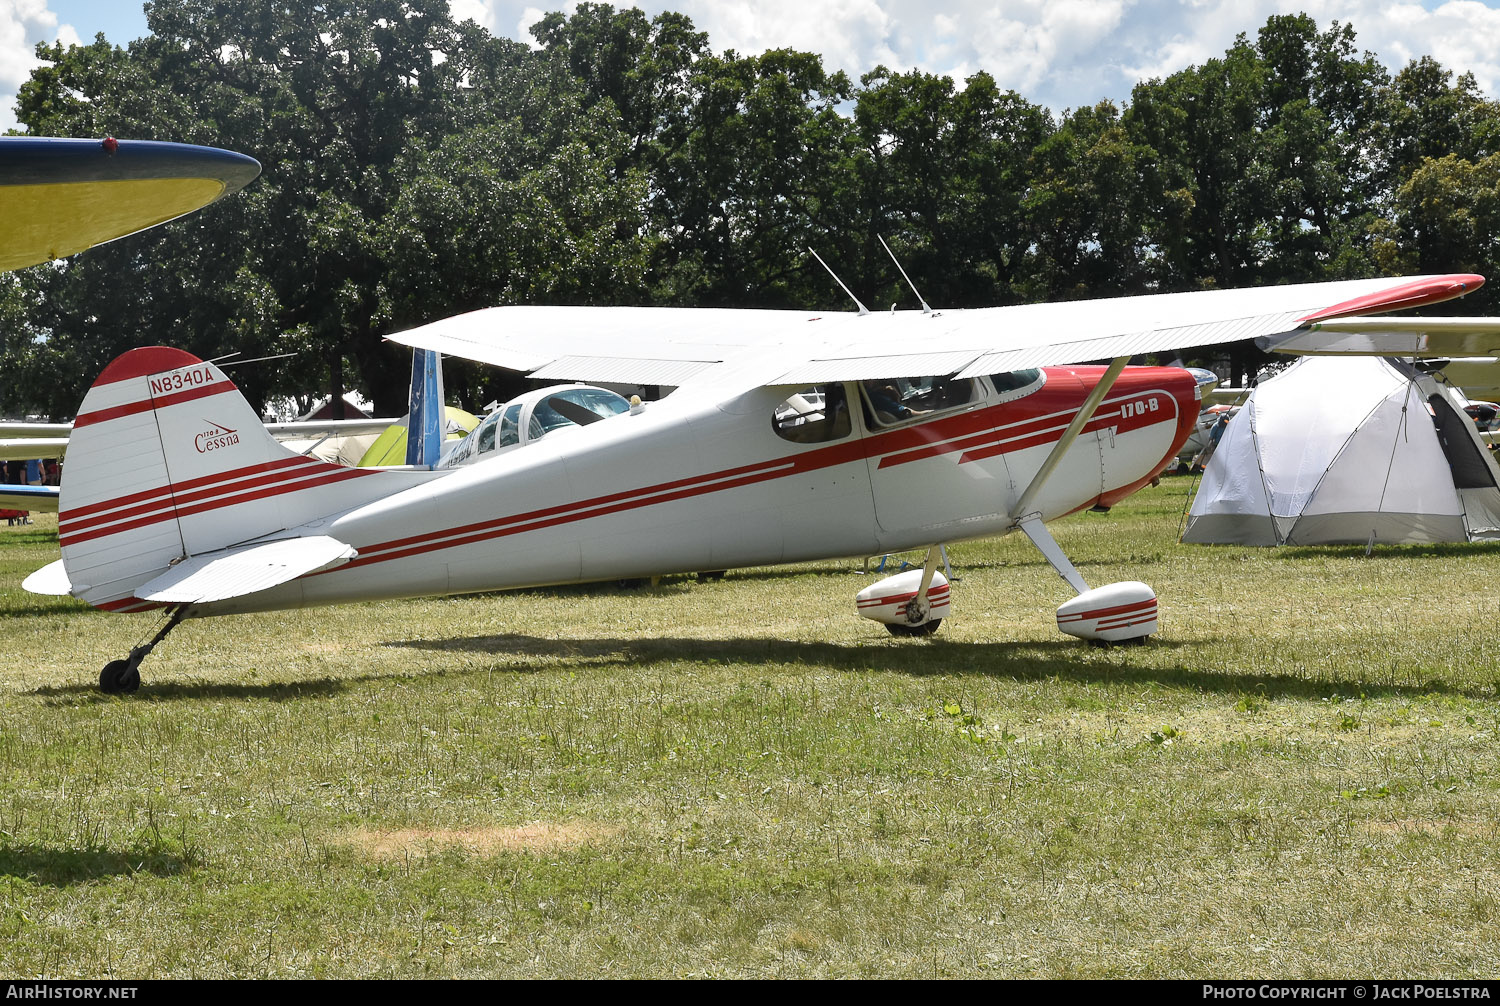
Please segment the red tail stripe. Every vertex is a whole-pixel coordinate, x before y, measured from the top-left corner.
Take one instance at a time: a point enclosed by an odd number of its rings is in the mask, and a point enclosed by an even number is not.
[[[76,534],[150,513],[158,513],[175,507],[180,511],[187,505],[231,493],[242,493],[249,490],[265,488],[278,484],[346,472],[366,473],[368,471],[331,466],[331,471],[324,472],[310,471],[302,465],[289,470],[278,462],[280,470],[253,476],[241,476],[220,479],[211,487],[185,493],[170,491],[182,488],[174,485],[160,494],[162,498],[140,505],[96,515],[89,519],[75,519],[70,512],[68,521],[60,521],[60,530],[65,534]]]
[[[367,470],[337,468],[332,472],[302,481],[272,487],[270,492],[260,488],[244,491],[237,491],[235,495],[218,498],[196,505],[156,511],[147,517],[121,523],[113,523],[80,532],[71,532],[60,536],[60,543],[66,547],[127,531],[137,530],[166,520],[190,516],[247,502],[252,502],[306,489],[316,488],[368,474]]]
[[[74,423],[74,430],[84,427],[144,412],[237,390],[232,383],[227,382],[201,385],[155,399],[149,398],[139,401],[103,409],[78,416]]]
[[[170,485],[165,484],[154,488],[119,497],[65,510],[59,516],[60,521],[71,521],[94,514],[151,500],[155,498],[169,499],[174,490],[180,492],[251,477],[260,473],[292,466],[325,466],[325,462],[299,456],[254,465],[201,477]]]

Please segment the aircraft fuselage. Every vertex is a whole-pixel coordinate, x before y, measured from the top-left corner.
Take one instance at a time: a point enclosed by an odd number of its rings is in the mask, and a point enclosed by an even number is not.
[[[358,556],[346,564],[263,592],[194,608],[205,615],[406,596],[482,591],[878,554],[1009,532],[1021,516],[1012,509],[1105,369],[1097,366],[1047,368],[1041,388],[1013,399],[984,378],[972,402],[882,428],[867,406],[850,408],[846,431],[827,441],[800,444],[778,434],[773,418],[789,389],[760,388],[727,402],[671,396],[649,407],[474,464],[322,521],[319,530],[357,548]],[[1126,369],[1029,509],[1048,519],[1094,505],[1108,506],[1139,488],[1168,463],[1199,413],[1193,376],[1177,367]],[[848,384],[848,401],[858,403],[859,386]]]

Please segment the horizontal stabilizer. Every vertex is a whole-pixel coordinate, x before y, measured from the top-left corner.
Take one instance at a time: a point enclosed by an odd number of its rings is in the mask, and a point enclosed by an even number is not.
[[[26,577],[22,584],[23,588],[30,593],[53,596],[65,596],[71,594],[71,584],[64,568],[63,561],[59,559],[35,571]]]
[[[239,546],[195,556],[177,563],[167,572],[145,583],[134,592],[139,599],[166,604],[191,604],[225,600],[261,591],[326,568],[341,564],[357,555],[353,547],[328,536],[309,536]]]

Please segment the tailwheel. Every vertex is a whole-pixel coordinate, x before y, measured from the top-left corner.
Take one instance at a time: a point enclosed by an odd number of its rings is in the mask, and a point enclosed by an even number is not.
[[[931,635],[936,632],[942,622],[941,617],[923,623],[914,625],[910,624],[890,622],[884,623],[886,628],[893,636],[902,637],[917,637]]]
[[[102,692],[109,694],[127,694],[137,692],[141,682],[139,666],[148,654],[186,617],[188,610],[186,604],[174,607],[167,621],[149,642],[133,648],[127,658],[114,660],[105,665],[100,674],[99,687]]]
[[[134,693],[139,688],[140,682],[139,668],[126,659],[117,659],[106,664],[99,675],[99,687],[102,692],[109,694],[123,694]]]

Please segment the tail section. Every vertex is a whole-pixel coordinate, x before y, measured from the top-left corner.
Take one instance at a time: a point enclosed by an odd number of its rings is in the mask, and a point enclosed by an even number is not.
[[[362,469],[346,468],[294,454],[275,441],[223,370],[182,351],[161,346],[128,351],[110,364],[85,397],[72,433],[60,491],[59,528],[63,564],[74,595],[106,610],[137,610],[154,605],[138,590],[186,560],[282,532],[297,538],[301,525],[406,487],[411,480]]]

